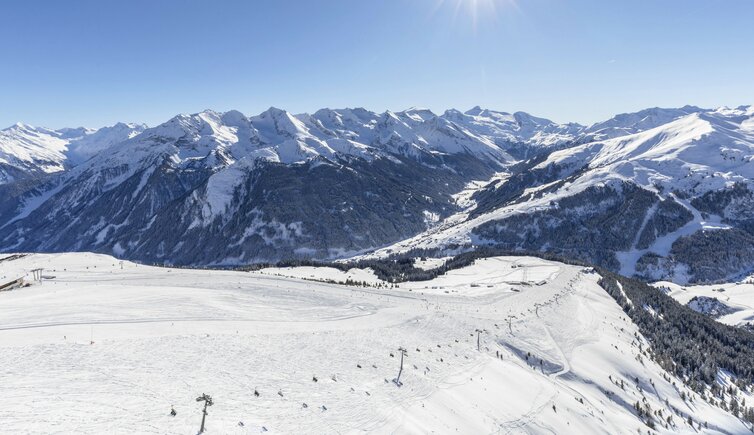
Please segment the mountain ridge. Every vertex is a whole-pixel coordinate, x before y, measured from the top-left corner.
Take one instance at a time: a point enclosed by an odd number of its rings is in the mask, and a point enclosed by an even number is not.
[[[744,246],[750,238],[754,241],[754,218],[745,205],[754,202],[750,180],[754,177],[754,107],[706,109],[687,106],[676,109],[652,108],[630,114],[622,114],[594,125],[560,124],[520,112],[511,114],[476,107],[464,112],[452,109],[438,115],[421,107],[380,114],[363,109],[321,109],[311,114],[295,114],[273,107],[253,117],[237,111],[180,114],[159,125],[133,133],[137,126],[118,124],[106,130],[64,129],[55,132],[21,125],[15,127],[44,135],[64,159],[52,173],[32,173],[24,183],[10,178],[0,188],[7,199],[0,207],[0,250],[56,251],[91,250],[143,261],[183,264],[237,264],[299,257],[336,258],[377,250],[373,256],[414,250],[495,245],[530,250],[552,250],[632,275],[680,281],[719,279],[754,267],[754,254]],[[738,245],[734,266],[694,264],[680,249],[694,249],[704,243]],[[205,250],[187,249],[188,243],[203,243]],[[128,136],[122,141],[105,141],[120,134]]]

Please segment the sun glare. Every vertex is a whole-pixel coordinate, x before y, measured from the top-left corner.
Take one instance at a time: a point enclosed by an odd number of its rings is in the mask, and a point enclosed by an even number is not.
[[[468,19],[471,23],[473,29],[476,30],[480,24],[487,20],[492,21],[496,21],[500,12],[505,9],[518,9],[516,0],[439,0],[439,6],[450,3],[454,6],[454,20],[463,19]]]

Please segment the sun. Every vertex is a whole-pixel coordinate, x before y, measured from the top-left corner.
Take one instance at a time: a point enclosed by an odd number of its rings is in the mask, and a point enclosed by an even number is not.
[[[502,10],[507,9],[511,9],[518,10],[516,0],[438,0],[437,8],[450,4],[454,9],[453,19],[456,20],[465,18],[470,20],[473,29],[476,30],[480,23],[487,20],[496,21]]]

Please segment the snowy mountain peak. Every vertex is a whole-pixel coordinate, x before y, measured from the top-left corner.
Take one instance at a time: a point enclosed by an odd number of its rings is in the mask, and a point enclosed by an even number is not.
[[[61,138],[68,139],[74,139],[83,137],[96,131],[97,130],[84,127],[78,127],[76,128],[63,128],[55,131],[59,133]]]
[[[119,123],[113,126],[95,130],[82,127],[61,129],[57,131],[28,125],[23,123],[19,123],[0,131],[0,185],[16,179],[64,171],[67,168],[75,165],[101,151],[115,144],[128,139],[142,132],[146,126]]]
[[[689,114],[701,112],[705,110],[694,106],[689,105],[679,108],[661,108],[657,107],[645,109],[637,112],[625,113],[619,114],[608,120],[596,123],[587,128],[586,132],[594,136],[595,139],[606,139],[635,133],[657,127]]]
[[[10,127],[0,131],[0,184],[11,182],[19,178],[23,178],[25,174],[41,174],[58,172],[65,169],[66,153],[68,144],[67,140],[60,138],[56,132],[42,128],[38,128],[22,123],[18,123]]]
[[[513,115],[519,125],[523,126],[549,126],[555,124],[554,122],[548,119],[533,116],[525,112],[517,111]]]
[[[244,127],[248,125],[250,121],[244,114],[237,110],[230,110],[230,111],[223,113],[220,118],[223,123],[230,126],[239,127]]]
[[[77,137],[71,135],[68,147],[68,158],[72,164],[76,164],[88,159],[101,152],[122,142],[132,138],[142,133],[147,127],[143,124],[136,124],[119,122],[112,126],[102,128],[98,130],[85,130],[82,135]]]
[[[273,106],[272,106],[253,118],[269,118],[281,120],[287,120],[295,117],[287,111]]]
[[[259,132],[264,142],[270,144],[274,144],[280,141],[294,138],[311,136],[306,125],[287,111],[273,107],[256,116],[251,118],[251,122]]]
[[[444,118],[452,120],[456,120],[463,119],[464,113],[456,109],[446,109],[441,116]]]
[[[721,115],[731,117],[736,116],[740,116],[749,117],[754,116],[754,105],[743,105],[733,108],[724,106],[716,108],[713,112]]]
[[[418,122],[424,122],[429,121],[437,117],[431,110],[424,108],[419,108],[413,107],[399,113],[401,115],[410,118]]]
[[[467,114],[465,115],[476,116],[480,116],[485,110],[481,108],[481,107],[477,105],[463,113]]]
[[[727,182],[745,181],[754,177],[754,166],[750,163],[754,157],[754,135],[747,131],[748,118],[737,111],[701,110],[692,106],[681,109],[650,109],[632,114],[619,115],[602,125],[612,125],[601,130],[613,133],[620,129],[640,131],[611,138],[609,134],[602,135],[603,139],[553,153],[539,167],[544,167],[553,163],[575,167],[586,164],[591,168],[600,168],[600,177],[617,175],[632,178],[642,174],[638,181],[643,185],[650,186],[654,183],[672,189],[704,191],[719,188]],[[671,119],[651,128],[641,129],[667,119]],[[619,128],[617,121],[623,121]]]
[[[29,134],[33,135],[46,134],[54,134],[54,131],[41,127],[36,127],[32,125],[20,122],[14,124],[1,131],[7,132],[11,134]]]

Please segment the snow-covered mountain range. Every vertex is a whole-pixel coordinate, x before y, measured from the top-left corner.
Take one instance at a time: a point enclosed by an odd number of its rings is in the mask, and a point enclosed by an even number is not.
[[[567,147],[526,163],[474,193],[474,204],[463,215],[414,238],[385,249],[381,253],[470,244],[494,244],[516,249],[557,251],[604,265],[629,275],[636,274],[652,279],[667,278],[679,281],[724,279],[752,268],[751,225],[753,218],[751,179],[754,175],[754,108],[749,106],[732,109],[704,110],[686,107],[677,110],[655,109],[616,117],[583,130],[585,138],[604,137]],[[617,130],[638,132],[615,137]]]
[[[59,172],[71,167],[114,145],[141,133],[147,127],[143,125],[121,123],[95,130],[84,128],[68,128],[57,130],[34,127],[21,122],[0,131],[0,184],[9,183],[26,177]]]
[[[754,269],[754,197],[751,180],[754,173],[754,107],[708,109],[688,106],[676,109],[645,109],[591,125],[561,124],[520,112],[511,114],[476,107],[465,112],[450,109],[439,116],[426,109],[376,113],[363,109],[323,109],[310,114],[294,115],[274,107],[251,118],[237,111],[179,115],[153,128],[123,123],[98,130],[78,129],[51,130],[18,124],[0,132],[0,251],[98,251],[138,260],[182,264],[235,264],[295,257],[334,258],[380,249],[371,255],[387,255],[420,249],[455,250],[486,244],[513,249],[553,251],[590,261],[630,275],[681,282],[723,279]]]

